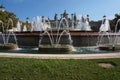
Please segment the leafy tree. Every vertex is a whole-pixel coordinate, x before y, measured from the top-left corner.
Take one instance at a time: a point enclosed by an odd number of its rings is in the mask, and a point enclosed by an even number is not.
[[[110,21],[111,29],[111,30],[115,31],[115,29],[118,19],[120,19],[120,14],[117,14],[116,12],[115,17],[114,19]],[[117,31],[119,31],[120,29],[120,22],[117,26]]]
[[[11,12],[5,11],[4,12],[0,11],[0,19],[4,24],[4,28],[5,30],[8,26],[8,20],[11,19],[13,20],[13,27],[16,27],[16,25],[18,21],[18,19],[15,14]],[[9,29],[12,27],[11,22],[9,25]],[[0,26],[0,32],[2,30],[1,27],[1,23]]]

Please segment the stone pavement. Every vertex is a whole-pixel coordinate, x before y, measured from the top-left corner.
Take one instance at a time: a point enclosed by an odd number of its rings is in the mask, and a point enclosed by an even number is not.
[[[109,53],[95,54],[25,54],[21,53],[23,54],[17,53],[0,53],[0,57],[4,57],[15,58],[29,58],[44,59],[99,59],[114,58],[120,58],[120,53]]]

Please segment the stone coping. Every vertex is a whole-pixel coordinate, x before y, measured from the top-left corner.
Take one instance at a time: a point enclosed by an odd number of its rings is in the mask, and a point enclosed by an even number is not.
[[[116,58],[120,58],[120,53],[109,53],[95,54],[25,54],[21,53],[23,54],[19,53],[0,53],[0,57],[15,58],[28,58],[43,59],[103,59]]]

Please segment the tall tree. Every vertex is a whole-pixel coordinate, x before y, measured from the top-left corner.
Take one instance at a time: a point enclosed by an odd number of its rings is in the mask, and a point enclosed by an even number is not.
[[[4,12],[0,11],[0,19],[4,24],[4,26],[5,30],[8,26],[8,22],[9,18],[11,18],[13,22],[13,26],[13,27],[17,27],[16,26],[18,19],[15,14],[11,12],[5,11]],[[11,23],[9,27],[10,29],[12,27]],[[1,28],[0,29],[1,32]],[[1,27],[1,24],[0,26]]]

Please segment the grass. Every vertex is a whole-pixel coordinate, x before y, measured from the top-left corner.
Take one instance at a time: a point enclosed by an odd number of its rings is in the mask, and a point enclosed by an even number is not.
[[[50,60],[32,59],[25,59],[7,58],[0,58],[0,80],[119,80],[120,78],[120,59],[112,59],[94,60],[61,60]],[[99,62],[107,62],[114,63],[116,66],[113,68],[103,68],[99,66],[98,65]]]

